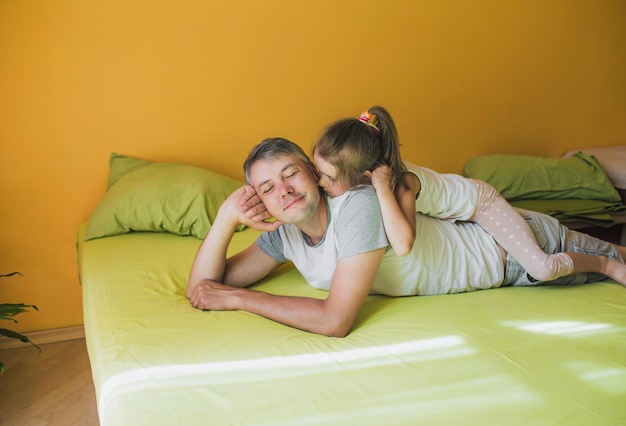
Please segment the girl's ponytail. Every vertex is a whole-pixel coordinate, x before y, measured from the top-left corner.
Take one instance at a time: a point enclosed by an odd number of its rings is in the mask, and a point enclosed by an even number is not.
[[[397,183],[402,172],[406,170],[405,166],[401,159],[400,150],[400,146],[396,127],[394,122],[388,111],[383,106],[372,106],[367,112],[374,117],[373,121],[377,129],[382,146],[382,161],[391,168],[393,177],[393,184]]]

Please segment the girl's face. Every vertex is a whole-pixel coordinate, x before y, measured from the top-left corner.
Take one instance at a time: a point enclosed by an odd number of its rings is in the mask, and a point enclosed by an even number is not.
[[[319,185],[329,196],[334,197],[344,194],[350,187],[342,182],[337,180],[337,168],[315,152],[313,156],[316,165],[320,173]]]

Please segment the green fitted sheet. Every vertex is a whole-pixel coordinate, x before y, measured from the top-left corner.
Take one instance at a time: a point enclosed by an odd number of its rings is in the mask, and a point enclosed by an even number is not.
[[[453,295],[396,298],[369,296],[351,333],[345,338],[329,338],[294,329],[245,312],[204,312],[193,309],[184,295],[188,273],[200,240],[163,233],[134,233],[82,242],[83,226],[78,237],[79,267],[83,293],[86,338],[102,425],[225,425],[229,424],[298,425],[451,425],[617,425],[626,423],[626,289],[610,281],[571,287],[506,288]],[[326,293],[309,287],[292,266],[284,266],[254,288],[268,292],[324,298]],[[258,234],[251,229],[235,234],[230,252],[245,248]]]

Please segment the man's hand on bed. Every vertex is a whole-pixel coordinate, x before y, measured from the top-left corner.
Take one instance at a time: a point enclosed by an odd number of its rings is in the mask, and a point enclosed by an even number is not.
[[[269,212],[252,186],[245,185],[243,195],[240,200],[240,204],[243,214],[252,220],[252,224],[246,224],[254,229],[262,231],[274,231],[283,223],[277,220],[273,221],[267,221],[273,217],[271,213]]]
[[[202,310],[213,310],[220,311],[237,309],[232,302],[234,302],[234,294],[233,292],[238,289],[214,281],[205,279],[196,285],[189,296],[189,300],[194,308]]]

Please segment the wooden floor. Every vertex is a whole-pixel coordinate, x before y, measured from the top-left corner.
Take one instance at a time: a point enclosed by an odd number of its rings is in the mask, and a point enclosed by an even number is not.
[[[98,421],[94,388],[84,339],[41,345],[41,352],[27,344],[24,348],[0,350],[0,360],[6,369],[0,377],[0,425],[32,426],[55,425],[63,426],[74,425],[99,425]]]

